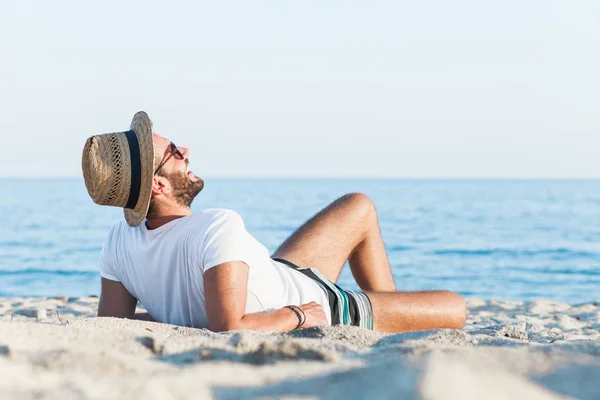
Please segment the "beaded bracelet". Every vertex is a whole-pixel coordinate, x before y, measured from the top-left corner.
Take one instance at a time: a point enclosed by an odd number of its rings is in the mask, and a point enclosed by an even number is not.
[[[298,318],[299,322],[297,326],[293,329],[295,330],[302,326],[305,322],[306,320],[306,316],[304,312],[299,307],[292,305],[288,305],[283,308],[288,308],[292,310],[296,315]]]

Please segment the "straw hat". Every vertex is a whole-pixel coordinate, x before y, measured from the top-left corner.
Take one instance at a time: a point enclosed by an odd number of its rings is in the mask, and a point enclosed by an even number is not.
[[[133,227],[139,225],[146,217],[151,197],[151,192],[154,167],[154,148],[152,136],[152,124],[146,112],[140,111],[134,115],[129,131],[103,134],[89,137],[84,146],[82,157],[82,167],[86,188],[93,201],[100,205],[114,206],[124,208],[124,215],[128,224]]]

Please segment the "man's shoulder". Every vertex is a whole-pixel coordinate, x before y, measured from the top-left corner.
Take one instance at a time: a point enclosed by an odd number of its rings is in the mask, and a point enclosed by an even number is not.
[[[114,223],[110,229],[108,234],[109,238],[120,235],[121,233],[126,232],[127,232],[128,228],[130,229],[134,229],[136,228],[132,228],[125,222],[127,221],[124,220]]]
[[[244,230],[245,226],[244,222],[240,214],[234,210],[222,208],[212,208],[210,209],[206,209],[194,214],[198,221],[192,223],[198,227],[202,226],[207,234],[218,232],[220,232],[224,229],[229,230]]]
[[[237,212],[231,209],[221,208],[209,208],[211,209],[206,209],[194,214],[199,218],[210,221],[226,220],[233,219],[241,219],[241,215]]]
[[[127,232],[126,228],[130,228],[128,224],[124,221],[118,221],[112,225],[108,232],[103,248],[103,254],[107,255],[112,254],[112,250],[116,249],[119,243],[122,242]]]
[[[241,215],[234,210],[225,208],[207,208],[193,213],[186,218],[188,222],[182,224],[178,224],[177,230],[183,230],[192,229],[196,230],[203,227],[206,229],[216,225],[231,224],[231,223],[244,225]],[[108,241],[121,240],[131,237],[140,235],[134,233],[137,231],[144,230],[142,226],[130,227],[125,220],[114,223],[109,232],[108,237]]]

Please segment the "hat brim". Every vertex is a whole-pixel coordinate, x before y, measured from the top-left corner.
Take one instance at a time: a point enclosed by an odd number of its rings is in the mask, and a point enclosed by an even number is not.
[[[134,131],[137,137],[140,147],[141,169],[141,181],[139,198],[134,209],[124,209],[124,216],[127,223],[133,227],[140,225],[145,219],[147,215],[151,198],[152,190],[152,183],[154,172],[154,147],[152,133],[152,123],[146,112],[140,111],[134,115],[129,129]]]

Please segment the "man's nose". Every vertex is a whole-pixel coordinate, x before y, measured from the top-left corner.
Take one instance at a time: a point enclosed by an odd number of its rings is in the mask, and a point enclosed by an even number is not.
[[[189,157],[191,153],[189,149],[184,147],[179,147],[180,152],[181,152],[185,159],[189,158]]]

